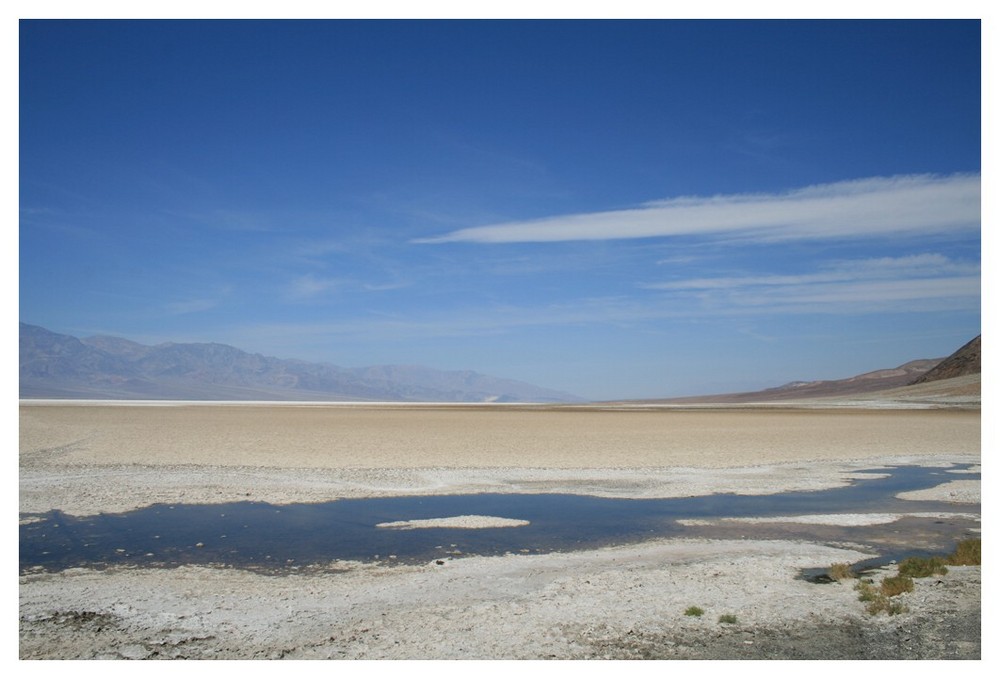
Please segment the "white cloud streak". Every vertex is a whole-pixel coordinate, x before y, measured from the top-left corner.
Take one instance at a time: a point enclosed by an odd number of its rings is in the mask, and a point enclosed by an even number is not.
[[[707,236],[769,241],[848,238],[941,233],[953,233],[956,229],[977,230],[980,224],[980,176],[974,173],[947,176],[915,175],[863,179],[812,186],[778,194],[739,194],[708,197],[686,197],[648,203],[633,209],[568,215],[460,229],[437,237],[416,240],[420,243],[511,243],[627,239],[678,236]]]
[[[288,298],[298,301],[306,301],[326,298],[336,294],[359,291],[375,293],[403,289],[413,284],[408,281],[400,281],[384,283],[364,283],[348,278],[325,278],[310,274],[304,274],[294,279],[287,287]]]
[[[292,282],[289,292],[293,299],[308,299],[334,292],[341,288],[345,282],[341,280],[329,278],[320,278],[310,274],[306,274],[297,278]]]
[[[209,310],[218,306],[218,300],[210,299],[196,299],[186,301],[169,303],[165,305],[166,312],[173,315],[181,315],[200,312]]]
[[[971,299],[978,296],[980,287],[980,277],[966,276],[962,277],[892,280],[872,280],[830,283],[802,287],[794,286],[755,292],[743,292],[731,301],[738,301],[745,306],[768,306],[778,312],[782,306],[791,305],[824,304],[851,305],[849,309],[853,311],[870,310],[884,305],[918,301]],[[887,311],[896,310],[891,307],[884,307]]]
[[[907,311],[955,308],[967,309],[979,307],[981,291],[980,266],[976,263],[954,261],[939,254],[929,253],[897,258],[878,258],[832,262],[817,272],[794,275],[777,275],[689,279],[641,285],[646,289],[663,291],[675,298],[696,298],[705,308],[779,313],[811,311],[821,313],[855,313],[877,311]]]
[[[668,321],[699,319],[704,320],[768,315],[811,314],[847,315],[883,313],[978,311],[980,302],[980,279],[978,275],[964,275],[887,278],[858,278],[808,284],[756,285],[745,284],[724,289],[678,289],[638,298],[615,296],[582,298],[564,303],[455,309],[429,314],[414,313],[397,316],[367,316],[317,324],[261,325],[241,329],[241,336],[258,338],[261,344],[280,343],[285,338],[314,337],[320,347],[341,341],[404,341],[433,338],[454,338],[496,335],[529,328],[580,326],[607,326],[628,327]]]
[[[834,262],[824,267],[824,271],[808,274],[704,278],[645,284],[639,286],[648,289],[671,290],[702,290],[773,286],[778,287],[867,280],[892,279],[920,277],[971,276],[978,278],[980,268],[978,264],[954,262],[939,254],[922,254],[897,258],[888,257]]]

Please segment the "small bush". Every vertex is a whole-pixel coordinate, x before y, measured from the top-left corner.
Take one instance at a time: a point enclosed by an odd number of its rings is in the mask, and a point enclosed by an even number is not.
[[[897,601],[891,601],[886,611],[890,616],[902,613],[908,611],[907,607],[901,603]]]
[[[731,614],[724,614],[719,616],[719,623],[724,624],[736,624],[737,620],[736,616]]]
[[[850,564],[844,563],[834,563],[828,570],[828,574],[831,579],[838,581],[855,578],[855,576],[851,569]]]
[[[865,611],[873,616],[883,611],[888,601],[887,597],[875,595],[875,598],[866,601]]]
[[[882,593],[888,597],[893,597],[905,592],[911,592],[914,588],[914,584],[912,578],[906,575],[899,575],[887,577],[882,580],[880,588]]]
[[[899,614],[908,610],[904,605],[897,601],[894,601],[883,595],[879,595],[876,599],[868,603],[865,608],[870,615],[876,615],[881,612],[884,612],[891,616]]]
[[[959,542],[954,553],[946,559],[947,563],[953,565],[981,565],[981,539],[977,538],[972,538]]]
[[[890,597],[900,592],[894,591],[899,588],[903,591],[911,591],[913,586],[912,579],[906,576],[894,576],[889,578],[885,578],[881,586],[877,588],[871,580],[858,581],[854,589],[859,592],[859,600],[865,603],[865,611],[871,615],[884,612],[891,616],[907,611],[906,607],[897,601],[893,601]],[[905,589],[908,581],[910,589]],[[890,582],[888,586],[884,583],[888,580]]]
[[[899,565],[899,574],[913,578],[920,578],[929,577],[933,575],[945,575],[948,571],[944,559],[936,556],[926,558],[916,557],[911,557],[903,560]]]
[[[879,594],[878,590],[874,587],[870,580],[864,580],[858,582],[855,586],[855,590],[859,592],[859,601],[866,602],[870,602],[878,598]]]
[[[697,606],[689,606],[684,612],[684,616],[690,616],[699,617],[704,614],[704,610]]]

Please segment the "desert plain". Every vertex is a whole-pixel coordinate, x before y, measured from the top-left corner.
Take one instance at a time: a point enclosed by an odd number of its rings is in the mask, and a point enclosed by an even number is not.
[[[955,508],[933,514],[797,516],[769,522],[767,531],[756,533],[754,517],[728,517],[741,528],[722,537],[657,537],[594,549],[486,556],[456,555],[421,563],[400,563],[386,556],[261,573],[220,564],[159,568],[119,565],[61,570],[21,569],[20,586],[20,658],[636,659],[641,658],[981,658],[980,567],[952,566],[946,575],[917,579],[914,590],[899,597],[906,610],[896,615],[866,613],[851,580],[818,584],[799,577],[802,569],[857,562],[874,556],[861,540],[803,538],[793,526],[807,524],[907,526],[920,521],[955,525],[956,539],[979,531],[980,481],[962,478],[981,464],[979,405],[882,401],[694,407],[651,404],[537,405],[195,403],[22,401],[20,406],[19,507],[23,522],[56,509],[70,517],[123,512],[154,504],[258,501],[281,505],[361,498],[479,493],[564,493],[623,498],[677,498],[718,494],[767,495],[847,486],[873,468],[909,465],[956,467],[942,482],[911,497],[944,502]],[[499,525],[519,531],[516,517],[466,517],[466,527]]]

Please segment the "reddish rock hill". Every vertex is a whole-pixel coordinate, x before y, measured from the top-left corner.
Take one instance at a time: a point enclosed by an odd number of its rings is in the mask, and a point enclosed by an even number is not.
[[[936,366],[915,380],[912,384],[918,384],[962,376],[981,373],[981,334],[963,346]]]

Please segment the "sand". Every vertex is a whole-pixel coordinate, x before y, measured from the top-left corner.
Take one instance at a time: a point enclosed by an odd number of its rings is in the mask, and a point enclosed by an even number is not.
[[[730,467],[792,461],[853,459],[878,456],[979,452],[979,412],[950,410],[730,409],[556,407],[261,405],[114,406],[81,404],[20,406],[20,446],[22,463],[57,455],[61,465],[199,465],[320,469],[477,468],[490,467],[529,468]]]
[[[280,576],[209,567],[80,569],[20,575],[21,658],[588,658],[979,657],[980,568],[959,566],[940,578],[919,581],[903,615],[869,617],[849,583],[818,585],[795,578],[800,569],[870,557],[856,545],[829,545],[789,540],[675,540],[568,553],[449,558],[443,564],[337,563]],[[620,497],[674,497],[722,492],[767,493],[841,486],[883,464],[978,464],[981,458],[978,410],[596,408],[580,407],[325,405],[85,405],[28,403],[20,407],[20,512],[58,510],[80,515],[126,510],[156,502],[321,501],[352,497],[469,492],[571,492]],[[925,496],[960,503],[978,497],[979,482],[956,477]],[[689,605],[705,609],[702,617],[683,615]],[[736,615],[737,624],[719,623],[722,614]],[[856,525],[887,520],[859,517]],[[956,504],[956,513],[968,513],[969,504]]]
[[[573,492],[608,497],[678,497],[716,493],[770,494],[791,490],[816,490],[844,485],[857,477],[853,470],[877,464],[944,464],[979,461],[979,415],[977,411],[919,410],[713,409],[399,405],[115,405],[84,403],[22,405],[20,411],[20,512],[44,512],[55,508],[71,514],[123,511],[158,502],[318,502],[343,498],[479,492]]]

